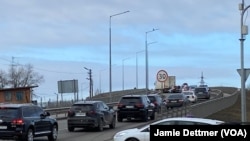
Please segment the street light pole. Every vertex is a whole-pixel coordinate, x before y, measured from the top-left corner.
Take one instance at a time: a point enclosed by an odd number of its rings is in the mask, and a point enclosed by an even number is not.
[[[244,42],[245,40],[244,35],[247,35],[247,28],[244,27],[247,27],[243,25],[243,20],[244,14],[250,6],[249,4],[245,9],[244,4],[244,0],[242,0],[242,4],[241,5],[240,10],[242,10],[241,15],[241,38],[238,40],[240,40],[241,52],[240,50],[241,54],[241,68],[240,72],[241,80],[241,118],[242,122],[246,122],[247,121],[246,110],[246,93],[245,89],[246,73],[244,67]]]
[[[111,21],[112,17],[127,13],[128,12],[130,11],[126,11],[124,12],[123,12],[116,14],[110,16],[109,21],[109,88],[110,102],[112,102],[112,94],[111,96],[112,88],[112,65],[111,67],[112,64],[111,59],[112,61],[111,56]]]
[[[138,89],[138,59],[137,55],[142,52],[144,52],[144,50],[136,52],[136,89]]]
[[[124,61],[130,58],[126,58],[122,60],[122,90],[124,90]]]
[[[145,64],[146,68],[145,67],[146,71],[146,94],[148,94],[148,47],[147,38],[147,34],[154,31],[158,30],[160,29],[155,29],[153,28],[152,30],[145,32],[145,60],[146,66]]]

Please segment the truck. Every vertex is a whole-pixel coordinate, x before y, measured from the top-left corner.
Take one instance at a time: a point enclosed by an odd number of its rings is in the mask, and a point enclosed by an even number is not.
[[[155,86],[155,90],[160,92],[162,93],[166,93],[172,88],[176,87],[176,76],[168,76],[167,80],[165,82],[161,82],[157,80],[156,79]]]

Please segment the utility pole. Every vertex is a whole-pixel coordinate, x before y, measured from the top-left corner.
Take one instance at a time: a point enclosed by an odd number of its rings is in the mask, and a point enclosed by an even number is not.
[[[87,78],[89,81],[89,96],[91,100],[93,96],[93,85],[92,74],[92,70],[85,67],[83,68],[89,71],[88,72],[89,77]]]

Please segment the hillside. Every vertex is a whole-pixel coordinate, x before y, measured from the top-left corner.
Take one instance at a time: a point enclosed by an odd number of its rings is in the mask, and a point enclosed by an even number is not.
[[[235,122],[240,122],[241,120],[241,97],[239,94],[239,96],[235,104],[232,106],[216,113],[209,116],[207,117],[209,118],[222,120],[226,121]],[[250,122],[250,91],[247,91],[246,94],[246,102],[247,118],[247,122]],[[213,87],[216,89],[220,89],[225,93],[229,93],[229,94],[234,92],[237,88],[227,87]],[[240,94],[240,90],[239,93]]]

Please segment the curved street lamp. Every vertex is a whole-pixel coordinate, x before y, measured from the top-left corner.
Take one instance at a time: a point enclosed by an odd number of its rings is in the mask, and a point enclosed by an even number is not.
[[[111,96],[112,88],[112,68],[111,70],[112,66],[111,59],[112,61],[111,56],[111,18],[115,16],[116,16],[130,12],[131,11],[126,11],[124,12],[123,12],[116,14],[110,16],[109,21],[109,90],[110,100],[108,101],[112,102],[112,94]]]
[[[146,71],[146,94],[148,94],[148,50],[147,35],[148,33],[153,32],[157,30],[158,30],[160,29],[155,29],[153,28],[152,30],[145,32],[145,60],[146,66],[145,64],[146,68],[145,67]]]

